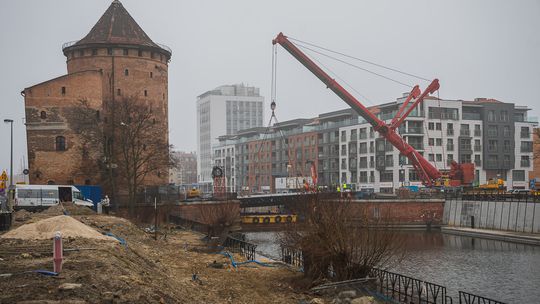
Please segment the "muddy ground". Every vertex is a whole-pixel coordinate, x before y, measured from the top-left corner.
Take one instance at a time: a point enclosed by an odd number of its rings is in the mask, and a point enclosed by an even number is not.
[[[124,239],[127,244],[84,239],[63,240],[65,252],[63,270],[59,276],[46,276],[29,271],[41,269],[52,271],[52,240],[42,241],[0,240],[0,303],[303,303],[310,303],[311,296],[292,288],[291,284],[302,275],[284,266],[268,267],[249,265],[234,269],[227,257],[214,253],[207,253],[207,246],[202,240],[202,235],[189,231],[174,229],[163,229],[157,241],[153,239],[154,234],[146,232],[125,219],[109,216],[71,212],[71,216],[101,232],[110,232]],[[15,216],[15,226],[57,214],[60,210],[53,210],[47,213],[36,214],[21,212]],[[208,267],[215,261],[224,268]],[[241,256],[235,255],[235,259],[242,260]],[[199,279],[193,280],[193,273]],[[11,276],[1,275],[11,272]]]

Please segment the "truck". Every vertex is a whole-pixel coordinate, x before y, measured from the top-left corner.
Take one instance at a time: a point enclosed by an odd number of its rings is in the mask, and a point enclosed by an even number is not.
[[[79,189],[71,185],[14,185],[9,187],[8,196],[8,204],[14,208],[12,209],[41,209],[56,205],[62,202],[72,202],[76,205],[85,206],[92,208],[94,205],[92,201],[84,197]]]

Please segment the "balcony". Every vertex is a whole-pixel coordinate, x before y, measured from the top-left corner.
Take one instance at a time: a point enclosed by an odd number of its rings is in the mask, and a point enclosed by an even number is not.
[[[460,131],[460,135],[463,136],[470,136],[470,130],[468,129],[461,129]]]
[[[461,144],[460,147],[461,150],[469,151],[473,151],[472,150],[471,148],[472,148],[471,144]]]
[[[423,134],[423,129],[420,127],[408,127],[406,131],[406,134]]]
[[[423,143],[410,143],[408,144],[416,150],[424,150],[424,148]]]

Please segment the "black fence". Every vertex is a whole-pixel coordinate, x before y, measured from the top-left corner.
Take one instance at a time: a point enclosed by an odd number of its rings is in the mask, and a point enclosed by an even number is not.
[[[228,236],[225,241],[223,245],[223,246],[229,250],[234,253],[238,253],[245,257],[248,260],[255,260],[255,254],[257,245],[229,236]]]
[[[453,304],[453,298],[447,294],[447,287],[389,271],[376,268],[372,268],[369,276],[374,278],[375,288],[380,295],[400,303],[415,304]],[[295,248],[282,246],[281,250],[282,254],[281,258],[283,262],[298,267],[303,268],[303,256],[302,251]],[[503,302],[465,292],[459,291],[459,304],[506,304]]]
[[[495,300],[468,293],[461,291],[459,291],[459,303],[462,304],[504,304],[506,303],[502,302]]]
[[[403,275],[376,268],[373,268],[370,274],[370,277],[375,277],[377,285],[378,292],[385,296],[402,303],[414,303],[441,304],[452,303],[452,298],[447,295],[447,290],[444,286]]]

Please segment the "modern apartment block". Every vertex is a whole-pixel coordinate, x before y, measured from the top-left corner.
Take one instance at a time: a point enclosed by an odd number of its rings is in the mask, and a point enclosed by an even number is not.
[[[379,192],[391,192],[402,186],[421,185],[420,179],[406,158],[400,155],[396,148],[379,136],[367,122],[350,108],[320,115],[310,119],[297,119],[276,124],[271,128],[252,128],[219,138],[219,143],[213,147],[214,164],[225,165],[230,183],[228,189],[232,191],[267,192],[275,189],[275,177],[300,176],[309,176],[311,163],[316,163],[318,175],[318,185],[332,189],[342,183],[350,184],[355,190],[370,189]],[[404,139],[427,158],[433,165],[442,171],[447,170],[452,159],[462,163],[475,162],[476,183],[482,184],[491,178],[503,178],[507,183],[508,188],[527,188],[529,172],[533,170],[533,128],[538,124],[527,116],[528,108],[494,100],[481,98],[471,101],[427,99],[414,109],[398,130]],[[380,119],[390,122],[407,96],[403,96],[395,101],[370,108]]]
[[[478,98],[473,101],[451,100],[442,100],[429,98],[416,108],[398,130],[404,139],[427,158],[439,170],[449,170],[449,164],[453,160],[463,163],[474,162],[476,183],[481,184],[492,178],[501,178],[505,180],[508,188],[528,188],[529,171],[532,171],[533,145],[532,130],[538,124],[527,116],[528,108],[489,99]],[[341,182],[353,184],[356,189],[370,188],[382,192],[393,192],[397,187],[422,184],[412,166],[405,157],[400,155],[398,150],[381,138],[368,137],[372,129],[366,121],[356,125],[340,128],[340,170]],[[379,117],[389,123],[406,97],[402,97],[395,101],[379,106]]]
[[[235,134],[242,130],[255,127],[259,127],[263,125],[264,112],[264,97],[260,96],[259,88],[246,86],[243,84],[236,84],[234,85],[225,85],[204,93],[197,97],[197,173],[199,182],[208,182],[212,181],[211,172],[213,164],[212,159],[212,146],[218,143],[218,136]]]

